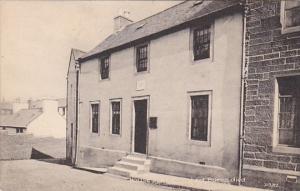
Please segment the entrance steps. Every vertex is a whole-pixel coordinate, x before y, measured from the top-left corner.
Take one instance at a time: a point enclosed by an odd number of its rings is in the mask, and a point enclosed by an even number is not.
[[[146,172],[149,172],[151,160],[146,158],[146,156],[142,155],[137,155],[131,154],[133,155],[128,155],[124,157],[119,161],[112,167],[108,168],[108,173],[119,176],[127,177],[128,178],[132,176],[132,175],[139,174]]]

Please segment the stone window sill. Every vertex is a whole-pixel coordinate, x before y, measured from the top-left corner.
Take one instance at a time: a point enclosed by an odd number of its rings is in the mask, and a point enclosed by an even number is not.
[[[273,152],[283,153],[292,154],[299,154],[300,152],[300,148],[290,147],[285,146],[281,145],[276,145],[278,146],[273,147]]]

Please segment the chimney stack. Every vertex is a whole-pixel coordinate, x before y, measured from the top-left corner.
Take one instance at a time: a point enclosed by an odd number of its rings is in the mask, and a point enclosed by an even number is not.
[[[128,18],[130,13],[129,11],[119,11],[118,17],[117,15],[114,19],[114,32],[117,32],[121,30],[126,26],[132,23],[133,22],[132,20]]]

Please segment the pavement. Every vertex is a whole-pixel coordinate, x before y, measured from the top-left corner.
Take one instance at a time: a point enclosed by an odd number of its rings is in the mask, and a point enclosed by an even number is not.
[[[161,174],[153,173],[149,172],[151,173],[136,174],[132,175],[130,179],[138,181],[142,181],[147,183],[166,186],[191,190],[206,191],[271,191],[271,190],[255,188],[250,187],[240,186],[217,182],[219,181],[215,179],[192,179],[180,177]]]

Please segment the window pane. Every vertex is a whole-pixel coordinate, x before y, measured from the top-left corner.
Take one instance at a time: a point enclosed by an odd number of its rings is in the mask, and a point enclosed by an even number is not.
[[[191,99],[191,137],[194,141],[195,140],[207,141],[208,129],[208,106],[209,96],[207,95],[200,95],[198,96],[192,96]]]
[[[278,128],[279,138],[278,143],[293,147],[300,147],[300,76],[290,76],[288,77],[282,77],[278,78],[279,94],[278,100],[279,102],[278,124]]]
[[[111,102],[112,116],[112,134],[120,134],[120,102]]]
[[[289,9],[291,10],[286,10],[286,22],[285,20],[286,27],[291,27],[300,26],[300,7],[296,7],[298,8]]]
[[[210,30],[208,26],[204,26],[206,27],[195,29],[194,32],[193,46],[194,56],[194,60],[209,58],[210,54]]]
[[[147,71],[147,64],[148,56],[147,58],[148,52],[147,54],[148,46],[149,45],[143,45],[145,46],[138,47],[136,53],[136,62],[137,72],[146,71]]]
[[[104,57],[106,58],[102,58],[101,61],[100,71],[101,73],[101,79],[107,79],[109,76],[109,57]]]
[[[92,132],[94,133],[98,133],[99,125],[99,104],[91,104],[92,114]]]

